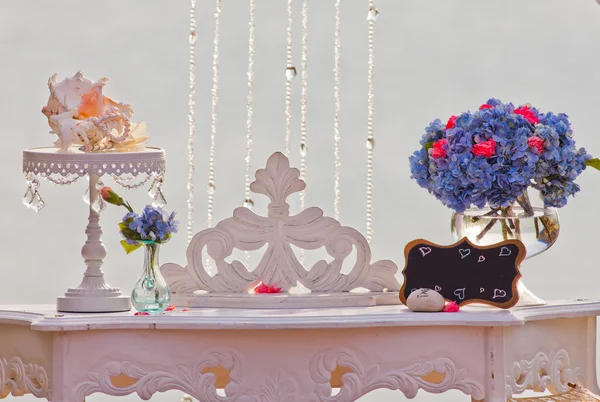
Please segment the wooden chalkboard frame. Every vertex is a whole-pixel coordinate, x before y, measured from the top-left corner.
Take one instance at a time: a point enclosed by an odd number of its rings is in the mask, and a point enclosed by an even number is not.
[[[512,298],[507,301],[502,303],[489,301],[484,299],[469,299],[456,303],[460,306],[477,303],[505,309],[512,307],[518,302],[519,298],[517,288],[517,284],[521,277],[520,266],[526,255],[526,249],[523,243],[518,240],[507,240],[487,246],[480,246],[472,243],[466,236],[452,245],[444,246],[434,243],[424,239],[417,239],[410,242],[406,245],[404,250],[405,264],[402,271],[403,279],[403,283],[399,293],[401,302],[406,305],[406,298],[405,294],[407,283],[406,270],[409,262],[408,259],[410,251],[417,245],[424,245],[444,249],[448,249],[455,248],[461,244],[466,243],[471,247],[478,250],[487,250],[496,248],[500,249],[502,246],[513,245],[518,248],[518,254],[515,261],[515,269],[517,273],[512,282]],[[453,300],[445,298],[448,302]]]

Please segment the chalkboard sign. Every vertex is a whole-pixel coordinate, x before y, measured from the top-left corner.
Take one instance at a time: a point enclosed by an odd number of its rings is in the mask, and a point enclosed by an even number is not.
[[[405,266],[403,270],[404,282],[400,292],[400,300],[405,304],[408,296],[415,290],[421,288],[428,288],[438,291],[446,300],[455,301],[459,306],[471,303],[482,303],[502,308],[510,308],[518,302],[517,282],[521,276],[519,266],[526,253],[524,245],[519,240],[509,240],[489,246],[475,246],[466,237],[452,246],[440,246],[422,239],[413,241],[405,247]]]

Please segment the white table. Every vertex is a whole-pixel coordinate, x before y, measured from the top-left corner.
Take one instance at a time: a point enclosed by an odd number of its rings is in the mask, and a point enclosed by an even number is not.
[[[135,392],[146,400],[156,392],[180,390],[202,401],[272,402],[321,401],[352,401],[375,389],[388,388],[401,391],[408,397],[414,397],[419,389],[434,393],[457,389],[477,400],[498,402],[529,389],[549,389],[555,392],[567,391],[569,382],[578,382],[597,394],[596,361],[596,316],[600,314],[600,302],[580,301],[553,301],[546,306],[502,310],[485,307],[466,307],[458,313],[414,313],[399,305],[336,309],[277,310],[195,309],[189,312],[178,311],[157,316],[134,316],[133,312],[102,314],[57,313],[53,305],[22,305],[0,306],[0,396],[28,393],[57,402],[82,402],[87,395],[98,392],[111,395],[127,395]],[[342,388],[332,397],[332,386]]]

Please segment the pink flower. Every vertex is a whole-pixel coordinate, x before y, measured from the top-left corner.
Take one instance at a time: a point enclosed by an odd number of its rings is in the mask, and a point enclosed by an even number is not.
[[[151,315],[147,312],[137,312],[133,315],[138,316],[148,316]]]
[[[484,104],[480,106],[479,109],[479,110],[490,109],[494,107],[488,104]]]
[[[261,282],[255,289],[254,287],[254,292],[258,294],[268,294],[279,293],[281,292],[281,288],[276,287],[267,285]]]
[[[445,305],[443,312],[457,312],[459,311],[459,307],[456,302],[452,301]]]
[[[176,305],[172,305],[168,306],[165,310],[165,312],[172,312],[176,309]]]
[[[535,116],[534,112],[528,107],[530,106],[522,106],[514,110],[514,113],[518,115],[522,115],[527,121],[534,125],[538,123],[539,123],[539,119]]]
[[[99,192],[101,196],[104,200],[105,201],[111,204],[121,206],[119,205],[124,205],[124,200],[109,187],[105,186],[100,189]]]
[[[188,312],[191,311],[187,308],[184,308],[183,307],[182,312],[186,313],[184,312]]]
[[[447,144],[447,140],[445,139],[441,139],[433,143],[432,152],[431,154],[433,158],[437,158],[444,157],[448,154],[446,152],[443,148],[443,146]]]
[[[492,139],[474,145],[472,151],[473,155],[478,156],[484,156],[485,158],[489,158],[495,154],[495,150],[496,142]]]
[[[536,149],[538,154],[542,153],[544,150],[544,140],[538,137],[533,136],[528,138],[528,144],[531,148]]]
[[[458,116],[451,116],[448,121],[446,126],[446,130],[453,128],[456,126],[456,121]]]

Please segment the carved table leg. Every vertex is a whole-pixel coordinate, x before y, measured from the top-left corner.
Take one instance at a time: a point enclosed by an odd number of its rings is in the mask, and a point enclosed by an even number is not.
[[[505,365],[504,358],[505,354],[504,345],[504,329],[500,327],[491,327],[485,329],[484,335],[485,339],[484,343],[485,379],[484,385],[485,391],[485,402],[506,402],[507,398],[505,383]]]

